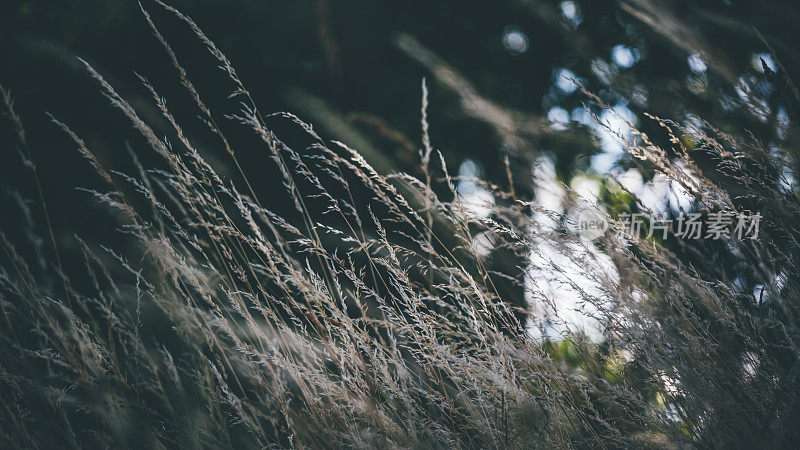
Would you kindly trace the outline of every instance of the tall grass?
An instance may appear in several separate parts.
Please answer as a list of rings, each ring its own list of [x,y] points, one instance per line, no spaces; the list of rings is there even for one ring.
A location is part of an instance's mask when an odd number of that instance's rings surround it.
[[[176,56],[145,10],[144,15],[169,57],[200,116],[237,169],[231,179],[222,178],[203,157],[152,84],[140,79],[171,128],[171,141],[161,137],[91,64],[84,64],[104,94],[162,160],[161,166],[128,174],[107,170],[70,125],[53,118],[97,172],[107,189],[88,192],[125,219],[120,231],[136,246],[123,252],[77,238],[85,264],[82,281],[66,277],[55,260],[38,270],[21,245],[1,234],[0,297],[3,317],[0,368],[0,439],[5,447],[446,447],[511,448],[721,446],[726,443],[788,445],[798,432],[797,194],[768,177],[791,165],[752,142],[739,142],[708,127],[688,129],[658,118],[679,151],[667,153],[641,132],[625,144],[633,155],[646,160],[692,195],[694,211],[762,211],[761,233],[756,240],[694,241],[621,238],[611,231],[593,245],[568,232],[574,218],[516,198],[515,191],[485,184],[494,199],[487,214],[473,214],[459,196],[457,183],[428,137],[426,92],[421,107],[423,180],[404,174],[379,174],[356,150],[320,137],[311,126],[290,113],[263,114],[225,56],[191,19],[161,3],[187,25],[218,61],[243,109],[225,116],[250,130],[260,145],[246,149],[234,149]],[[602,344],[593,343],[577,329],[556,339],[535,331],[542,317],[508,301],[495,284],[502,279],[524,291],[532,305],[556,302],[531,272],[547,270],[580,295],[580,301],[603,326]],[[241,151],[267,152],[296,211],[282,216],[270,210],[269,195],[259,194],[248,180],[258,169],[239,164]],[[486,238],[521,261],[539,261],[512,280],[491,268],[480,239]],[[631,195],[609,180],[603,191],[610,220],[621,211],[643,208]],[[268,125],[278,118],[289,119],[308,142],[298,149],[285,142]],[[763,287],[755,299],[714,255],[720,253]],[[560,267],[556,253],[582,268],[578,275]],[[693,157],[700,151],[715,163],[701,170]],[[444,187],[448,200],[436,195],[435,183]],[[24,131],[6,95],[9,113]],[[589,97],[595,108],[608,108],[598,99]]]

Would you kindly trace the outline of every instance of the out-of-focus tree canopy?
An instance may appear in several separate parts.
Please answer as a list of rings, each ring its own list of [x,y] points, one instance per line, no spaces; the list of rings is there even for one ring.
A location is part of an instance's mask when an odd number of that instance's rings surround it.
[[[747,88],[770,92],[789,88],[768,83],[763,64],[780,75],[779,60],[790,73],[800,62],[793,46],[797,39],[798,9],[789,1],[619,1],[389,2],[309,0],[308,1],[201,1],[171,3],[195,19],[231,58],[264,111],[288,109],[325,126],[324,114],[334,114],[363,136],[389,169],[413,170],[418,146],[420,79],[427,75],[432,90],[430,116],[434,144],[453,165],[467,158],[475,160],[490,179],[504,178],[503,153],[509,153],[513,161],[528,162],[537,152],[553,152],[561,174],[593,167],[589,155],[604,149],[581,124],[589,122],[580,108],[585,99],[569,79],[574,78],[609,104],[637,113],[644,111],[678,120],[706,119],[725,130],[752,130],[780,141],[778,130],[765,131],[764,115],[792,114],[791,106],[775,103],[745,107]],[[108,1],[54,2],[12,0],[2,5],[3,61],[0,77],[24,108],[37,118],[28,127],[44,125],[36,111],[73,112],[75,103],[86,106],[74,122],[95,130],[124,125],[109,117],[77,57],[96,63],[107,75],[131,95],[143,95],[133,71],[154,80],[170,80],[166,60],[148,29],[136,2]],[[155,17],[204,94],[221,96],[227,93],[207,54],[173,18],[154,10]],[[595,158],[594,169],[607,172],[615,160],[613,156]],[[115,143],[101,142],[101,159],[115,160]],[[72,156],[45,154],[68,165]],[[330,129],[329,136],[348,139],[341,129]],[[528,164],[519,164],[519,174],[526,174]]]

